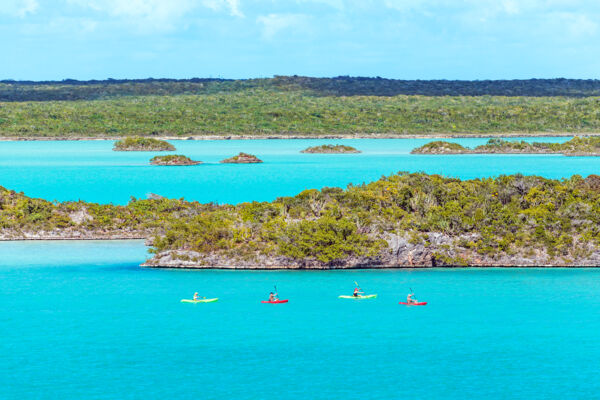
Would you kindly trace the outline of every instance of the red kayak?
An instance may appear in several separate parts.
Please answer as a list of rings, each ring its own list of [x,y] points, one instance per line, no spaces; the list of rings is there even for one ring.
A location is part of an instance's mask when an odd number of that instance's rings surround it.
[[[427,305],[427,302],[422,302],[412,303],[410,304],[406,302],[399,302],[399,304],[410,306],[423,306]]]
[[[288,301],[288,299],[282,299],[284,300],[267,301],[261,301],[261,303],[276,304],[287,303]]]

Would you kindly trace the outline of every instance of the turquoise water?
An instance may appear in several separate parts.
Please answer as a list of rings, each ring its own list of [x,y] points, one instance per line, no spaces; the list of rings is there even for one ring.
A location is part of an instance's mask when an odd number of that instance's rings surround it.
[[[17,399],[371,399],[409,398],[414,399],[532,399],[597,398],[600,388],[597,376],[600,353],[600,295],[600,270],[536,269],[339,271],[267,272],[144,270],[137,266],[146,256],[142,241],[108,242],[0,242],[0,399]],[[375,301],[338,300],[337,295],[351,292],[356,279],[366,291],[380,295]],[[197,290],[203,295],[220,297],[219,303],[192,305],[178,302]],[[396,304],[411,288],[429,304],[425,307],[407,307]],[[288,305],[260,304],[275,284]]]
[[[600,389],[598,374],[600,315],[600,270],[537,269],[334,271],[227,271],[151,270],[138,267],[148,255],[142,241],[32,241],[28,242],[0,242],[0,399],[259,399],[268,397],[286,399],[462,399],[466,398],[531,399],[595,398]],[[430,141],[424,140],[341,140],[175,141],[178,151],[207,164],[191,167],[150,167],[146,161],[157,153],[119,153],[111,151],[112,143],[100,141],[30,142],[0,142],[0,185],[46,199],[126,203],[130,196],[145,197],[151,192],[167,196],[222,203],[272,199],[307,189],[367,182],[403,169],[469,178],[521,172],[556,178],[600,172],[600,158],[520,155],[417,156],[408,154],[411,149]],[[340,142],[358,147],[363,155],[305,155],[298,152],[311,145]],[[218,161],[241,151],[257,154],[266,163],[258,165],[220,165]],[[356,280],[368,292],[380,295],[375,301],[340,300],[336,296],[350,293]],[[191,297],[194,291],[221,298],[216,304],[180,304],[180,298]],[[412,287],[427,306],[406,308],[397,304]],[[261,304],[275,284],[288,305]],[[485,143],[486,139],[452,140],[470,146]]]
[[[53,200],[79,200],[124,204],[133,196],[144,199],[149,193],[204,202],[235,203],[254,200],[269,201],[279,196],[294,195],[305,189],[332,186],[344,187],[349,183],[361,184],[400,171],[437,173],[460,178],[484,177],[515,173],[536,174],[551,178],[560,178],[578,174],[600,173],[600,157],[567,157],[560,155],[467,155],[445,156],[409,155],[410,150],[434,139],[360,139],[356,140],[248,140],[210,141],[173,141],[179,153],[204,161],[203,165],[184,167],[161,167],[148,165],[148,160],[159,152],[113,152],[111,141],[0,142],[0,185],[37,197]],[[299,153],[303,148],[324,143],[342,143],[354,146],[364,152],[356,155],[320,155]],[[222,165],[218,161],[242,151],[257,154],[265,164],[239,165]],[[469,146],[486,143],[487,139],[456,139],[451,140]],[[565,141],[569,138],[527,138],[528,141]]]

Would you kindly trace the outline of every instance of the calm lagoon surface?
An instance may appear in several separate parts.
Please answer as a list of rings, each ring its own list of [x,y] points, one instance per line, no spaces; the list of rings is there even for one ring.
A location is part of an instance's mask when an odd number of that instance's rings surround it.
[[[348,183],[359,184],[401,171],[435,173],[462,178],[488,177],[514,173],[535,174],[550,178],[562,178],[577,174],[585,176],[600,173],[600,157],[569,157],[558,155],[410,155],[411,150],[435,139],[284,140],[259,140],[171,141],[177,148],[176,152],[204,162],[196,166],[163,167],[149,165],[149,159],[158,154],[174,154],[161,152],[113,152],[113,141],[26,141],[0,142],[0,185],[13,190],[22,191],[28,196],[44,198],[48,200],[83,200],[104,203],[126,204],[131,197],[146,198],[149,193],[203,202],[234,203],[249,201],[270,201],[280,196],[294,195],[306,189],[328,186],[346,187]],[[299,153],[307,146],[341,143],[355,147],[364,153],[358,154],[322,155]],[[257,155],[265,163],[239,165],[219,164],[220,160],[236,154],[242,151]],[[470,147],[485,143],[489,139],[475,138],[471,139],[447,139]],[[569,137],[551,138],[523,138],[528,141],[565,142]]]
[[[0,242],[0,399],[257,399],[270,397],[284,399],[381,399],[400,398],[423,399],[533,399],[597,398],[600,388],[597,376],[600,356],[600,269],[465,269],[317,271],[205,271],[142,269],[138,265],[147,255],[142,241]],[[366,292],[379,294],[376,300],[343,300],[336,297],[351,292],[357,280]],[[213,304],[182,304],[179,300],[196,292],[221,299]],[[398,306],[412,286],[419,298],[430,303],[424,307]],[[261,304],[275,284],[288,305]]]

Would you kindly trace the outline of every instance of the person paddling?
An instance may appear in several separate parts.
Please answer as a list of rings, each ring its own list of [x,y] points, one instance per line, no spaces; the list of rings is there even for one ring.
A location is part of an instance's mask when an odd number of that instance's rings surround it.
[[[418,302],[416,298],[414,298],[414,293],[411,293],[407,295],[407,304],[416,304]]]
[[[354,290],[353,295],[354,297],[358,297],[363,294],[365,293],[358,287],[357,286]]]
[[[278,301],[279,300],[277,296],[277,293],[270,292],[269,299],[270,302]]]
[[[198,292],[195,292],[193,296],[193,300],[196,301],[199,299],[199,295]]]

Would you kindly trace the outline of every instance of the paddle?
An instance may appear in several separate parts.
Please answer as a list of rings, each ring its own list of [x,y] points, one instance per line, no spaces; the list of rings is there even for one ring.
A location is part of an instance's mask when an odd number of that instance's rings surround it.
[[[274,285],[275,293],[275,300],[278,300],[278,296],[277,296],[278,294],[277,287],[278,286]]]
[[[360,293],[364,294],[364,292],[360,286],[357,282],[358,281],[354,281],[354,282],[357,288],[358,286],[359,290],[359,294],[362,294]]]
[[[412,288],[409,288],[411,293],[413,296],[414,298],[414,292]],[[415,304],[417,301],[415,298],[414,300]]]

